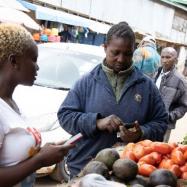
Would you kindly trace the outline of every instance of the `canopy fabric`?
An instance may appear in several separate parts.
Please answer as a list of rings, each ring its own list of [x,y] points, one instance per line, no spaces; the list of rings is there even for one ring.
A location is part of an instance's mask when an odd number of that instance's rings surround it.
[[[87,27],[96,32],[101,33],[107,33],[110,28],[110,25],[105,24],[98,22],[85,18],[67,13],[63,11],[55,10],[48,8],[36,5],[37,6],[36,11],[36,19],[47,20],[63,23],[78,26]]]
[[[25,27],[30,28],[36,30],[40,30],[40,26],[31,18],[25,13],[21,11],[14,9],[4,7],[0,7],[0,22],[8,22],[20,24],[24,25]]]
[[[37,7],[36,6],[35,4],[22,0],[16,0],[23,5],[25,7],[30,10],[31,10],[35,11]]]
[[[5,7],[14,9],[23,11],[28,12],[30,11],[26,8],[19,2],[15,0],[0,0],[0,7]]]
[[[41,20],[45,20],[57,22],[77,26],[87,27],[96,32],[105,34],[106,33],[107,33],[110,28],[110,25],[105,24],[95,21],[85,18],[71,14],[68,13],[63,11],[55,10],[50,8],[44,7],[30,3],[27,2],[23,0],[17,0],[23,5],[27,8],[35,11],[36,17],[36,19]]]

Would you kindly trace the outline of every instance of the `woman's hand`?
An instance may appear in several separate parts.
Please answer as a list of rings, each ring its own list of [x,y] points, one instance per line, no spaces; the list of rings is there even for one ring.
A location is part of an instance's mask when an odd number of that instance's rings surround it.
[[[64,142],[60,144],[50,143],[45,144],[38,153],[38,154],[35,155],[35,158],[38,159],[38,160],[41,165],[41,167],[49,166],[57,163],[63,160],[64,156],[68,153],[69,149],[73,148],[76,145],[64,145]]]
[[[126,143],[132,142],[136,142],[140,140],[142,136],[142,134],[143,134],[138,122],[139,121],[135,121],[133,125],[131,126],[133,127],[128,129],[123,125],[124,126],[120,126],[120,138]]]
[[[118,117],[115,115],[111,115],[102,119],[98,119],[97,122],[97,129],[103,131],[107,130],[108,131],[111,133],[119,130],[119,126],[122,125],[122,120]]]

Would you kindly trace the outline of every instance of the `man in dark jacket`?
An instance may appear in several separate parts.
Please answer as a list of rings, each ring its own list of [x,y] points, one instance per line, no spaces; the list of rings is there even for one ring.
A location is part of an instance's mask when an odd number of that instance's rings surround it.
[[[164,137],[164,141],[168,142],[170,136],[171,130],[175,128],[176,121],[184,116],[184,115],[187,111],[187,83],[183,76],[178,73],[176,67],[175,69],[175,65],[177,61],[177,53],[175,49],[171,47],[167,47],[162,50],[161,55],[161,61],[162,67],[160,67],[156,76],[155,80],[156,84],[160,91],[161,95],[166,107],[166,109],[169,115],[169,122],[168,129]]]
[[[147,139],[159,141],[162,141],[167,127],[167,114],[162,100],[158,90],[152,81],[141,73],[138,69],[132,66],[132,59],[135,43],[135,37],[134,33],[127,23],[122,22],[111,27],[111,28],[108,32],[104,46],[106,57],[101,64],[97,66],[89,73],[81,78],[69,92],[58,112],[58,118],[61,125],[66,131],[73,135],[74,135],[80,132],[83,134],[83,138],[77,143],[77,145],[68,155],[67,163],[72,177],[76,176],[85,165],[102,149],[111,147],[118,141],[117,132],[120,132],[120,137],[125,143],[132,142],[136,142],[142,139]],[[133,123],[134,131],[128,130],[124,124],[127,123]]]

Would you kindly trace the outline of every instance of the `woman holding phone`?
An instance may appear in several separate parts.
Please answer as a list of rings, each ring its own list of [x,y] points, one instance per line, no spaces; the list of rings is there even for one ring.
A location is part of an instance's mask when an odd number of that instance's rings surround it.
[[[4,187],[8,187],[16,185],[16,187],[31,187],[34,185],[35,177],[34,172],[41,167],[48,166],[60,162],[67,153],[69,149],[73,147],[73,145],[55,144],[47,144],[41,148],[41,137],[39,132],[35,129],[28,126],[27,123],[20,112],[18,107],[12,97],[15,87],[19,84],[30,86],[32,86],[37,75],[39,68],[37,64],[38,48],[31,35],[26,29],[19,25],[11,24],[7,24],[0,24],[0,185]]]

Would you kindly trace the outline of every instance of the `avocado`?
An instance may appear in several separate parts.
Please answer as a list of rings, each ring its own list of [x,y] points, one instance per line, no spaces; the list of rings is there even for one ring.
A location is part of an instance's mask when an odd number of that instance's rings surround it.
[[[113,174],[120,179],[127,181],[131,180],[135,178],[138,172],[138,165],[133,161],[129,159],[119,159],[115,161],[113,165]]]
[[[101,175],[108,179],[110,178],[109,173],[109,171],[105,164],[101,162],[97,161],[90,161],[84,168],[82,172],[84,176],[91,173],[96,173]]]
[[[149,179],[150,178],[139,175],[136,175],[136,177],[132,180],[127,183],[130,185],[141,184],[142,186],[147,187],[148,187],[148,183]]]
[[[160,185],[167,185],[172,187],[176,187],[177,185],[177,177],[170,171],[166,169],[157,169],[151,173],[149,180],[149,185],[150,187],[154,187]]]
[[[119,154],[118,153],[115,149],[111,148],[108,148],[104,149],[99,152],[98,153],[95,158],[96,161],[98,161],[102,162],[107,166],[109,170],[112,170],[113,163],[118,159],[120,158]]]

